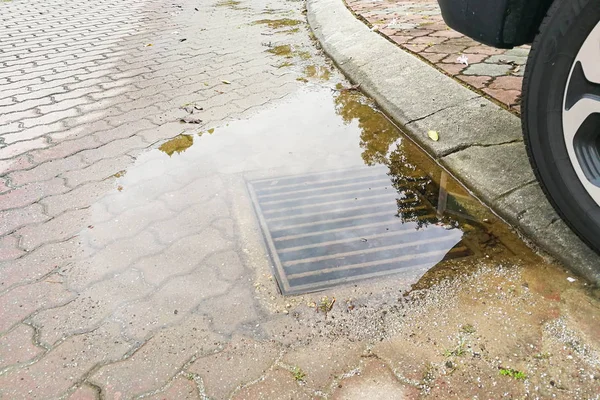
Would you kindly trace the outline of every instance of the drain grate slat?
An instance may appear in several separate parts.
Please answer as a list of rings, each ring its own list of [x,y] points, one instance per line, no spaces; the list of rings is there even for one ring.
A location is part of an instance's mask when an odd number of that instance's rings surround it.
[[[401,245],[408,241],[414,242],[416,239],[414,230],[406,230],[404,231],[394,232],[373,237],[361,237],[361,245],[357,245],[355,238],[347,239],[334,242],[327,242],[309,247],[303,247],[297,250],[291,250],[287,249],[279,250],[279,257],[283,265],[288,265],[287,263],[293,261],[311,259],[331,255],[348,253],[352,251],[366,251],[370,249],[381,249],[388,246]],[[427,239],[426,231],[421,231],[421,238]]]
[[[469,249],[461,245],[462,232],[429,223],[436,220],[436,210],[427,202],[422,202],[414,189],[428,178],[407,177],[393,186],[385,168],[366,168],[271,179],[249,182],[249,187],[274,264],[276,277],[281,290],[285,295],[317,290],[345,282],[402,272],[412,273],[416,268],[430,267],[445,259],[470,255]]]

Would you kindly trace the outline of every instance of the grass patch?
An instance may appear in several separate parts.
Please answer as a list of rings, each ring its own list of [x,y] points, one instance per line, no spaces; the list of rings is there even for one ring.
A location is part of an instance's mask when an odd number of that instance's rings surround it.
[[[458,344],[455,348],[451,349],[447,349],[443,352],[445,357],[458,356],[463,356],[466,352],[465,346],[465,342],[464,338],[460,338]]]
[[[306,375],[298,366],[294,366],[292,369],[292,373],[295,380],[299,382],[304,382]]]
[[[519,380],[523,380],[527,379],[527,375],[521,371],[509,368],[500,368],[499,373],[503,376],[508,376],[515,379]]]
[[[461,332],[468,334],[472,334],[476,332],[476,330],[474,326],[470,324],[466,324],[466,325],[461,326]]]

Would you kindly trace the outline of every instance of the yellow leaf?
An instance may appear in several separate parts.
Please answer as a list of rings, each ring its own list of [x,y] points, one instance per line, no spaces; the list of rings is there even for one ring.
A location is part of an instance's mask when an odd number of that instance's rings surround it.
[[[438,141],[439,139],[439,135],[437,131],[430,130],[429,132],[428,130],[428,135],[430,139],[434,141]]]

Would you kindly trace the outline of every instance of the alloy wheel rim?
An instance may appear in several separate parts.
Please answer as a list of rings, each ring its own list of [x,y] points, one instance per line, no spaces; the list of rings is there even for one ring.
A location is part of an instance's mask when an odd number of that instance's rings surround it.
[[[568,78],[563,101],[562,120],[564,139],[570,161],[580,181],[595,203],[600,207],[600,21],[589,34],[580,49],[574,61]]]

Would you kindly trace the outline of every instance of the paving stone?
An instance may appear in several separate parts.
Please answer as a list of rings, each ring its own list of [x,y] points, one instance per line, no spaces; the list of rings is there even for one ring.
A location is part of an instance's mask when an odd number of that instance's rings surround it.
[[[528,57],[530,50],[530,48],[522,47],[518,47],[506,51],[504,54],[508,56],[523,57]]]
[[[93,283],[103,280],[107,277],[123,271],[129,267],[138,260],[155,254],[159,254],[165,247],[158,243],[153,235],[148,232],[143,232],[135,236],[114,242],[94,252],[91,247],[86,250],[91,253],[89,257],[74,264],[68,269],[69,275],[68,286],[79,292]],[[92,226],[79,234],[83,243],[88,243],[91,241],[89,237],[90,233],[94,231],[94,225],[89,225]]]
[[[141,275],[134,271],[128,271],[100,282],[77,294],[76,298],[68,304],[58,308],[42,311],[31,319],[31,323],[40,329],[39,342],[52,346],[61,339],[79,333],[88,331],[99,326],[104,319],[111,315],[116,308],[122,303],[140,298],[150,292],[151,288],[145,284]]]
[[[431,46],[435,44],[439,44],[447,40],[446,38],[438,37],[424,36],[420,36],[422,37],[417,37],[413,39],[408,42],[410,44],[425,44]]]
[[[95,400],[99,399],[99,395],[98,391],[94,388],[88,385],[84,385],[80,386],[77,390],[68,397],[69,400]]]
[[[486,85],[490,82],[492,78],[488,76],[474,76],[458,75],[457,78],[476,88],[481,88],[486,87]]]
[[[70,187],[76,187],[91,182],[95,182],[104,180],[121,171],[126,170],[128,166],[133,162],[130,156],[121,156],[116,158],[109,158],[98,161],[93,164],[82,169],[71,170],[71,171],[61,174],[61,178],[66,179],[66,184]],[[82,157],[87,157],[84,153]]]
[[[494,55],[490,56],[486,61],[488,63],[493,63],[500,64],[508,62],[510,63],[514,63],[520,65],[525,65],[527,61],[527,56],[521,57],[512,55],[508,55],[505,53],[506,54]]]
[[[163,218],[163,221],[152,224],[150,229],[154,231],[157,237],[161,243],[170,244],[184,237],[199,233],[211,224],[215,215],[224,216],[230,214],[227,205],[223,199],[216,197],[207,201],[200,203],[195,200],[195,203],[184,210],[178,212],[171,218]]]
[[[0,174],[4,175],[17,170],[23,169],[30,168],[34,165],[29,159],[26,155],[22,155],[15,158],[7,160],[0,160]]]
[[[275,368],[267,373],[263,379],[242,389],[234,394],[231,399],[236,400],[254,399],[259,400],[285,400],[289,399],[300,400],[307,400],[312,398],[299,383],[294,380],[291,372],[279,368]]]
[[[245,287],[238,286],[231,289],[230,293],[212,297],[199,304],[195,312],[210,317],[213,322],[213,328],[218,334],[230,335],[237,331],[242,330],[244,326],[256,323],[259,319],[259,311],[256,306],[246,300],[253,297],[253,291]],[[222,255],[232,257],[226,261],[235,264],[237,256],[230,253],[225,253]],[[214,268],[214,256],[207,260],[206,265]],[[238,276],[238,281],[244,277]]]
[[[56,123],[44,125],[40,125],[35,127],[22,130],[18,132],[12,134],[8,134],[3,136],[6,143],[11,144],[20,141],[35,139],[41,136],[49,134],[55,132],[60,131],[64,129],[62,122],[56,122]]]
[[[0,263],[4,261],[13,260],[21,256],[25,253],[23,249],[18,248],[18,238],[14,235],[8,235],[0,238]]]
[[[53,307],[64,303],[73,298],[73,294],[65,289],[62,277],[55,275],[51,275],[44,280],[39,282],[17,287],[1,295],[0,296],[0,313],[3,317],[0,321],[0,333],[3,333],[38,309]]]
[[[488,57],[487,55],[477,54],[462,53],[458,56],[455,54],[449,56],[443,60],[443,62],[448,63],[456,63],[459,57],[466,57],[469,64],[474,64],[479,63],[483,61]]]
[[[521,93],[521,90],[510,90],[494,89],[484,88],[483,91],[499,101],[509,106],[513,105],[518,104]]]
[[[28,152],[32,150],[41,149],[49,146],[45,138],[42,137],[32,140],[14,143],[13,145],[2,148],[0,148],[0,159],[11,158],[24,153]]]
[[[58,142],[64,139],[74,139],[79,138],[93,134],[93,133],[110,129],[112,127],[105,121],[97,121],[90,124],[81,125],[65,129],[61,131],[48,134],[52,141]]]
[[[432,46],[426,47],[428,48],[423,51],[427,52],[436,53],[457,54],[463,51],[467,46],[459,45],[454,45],[443,43],[445,44],[437,44]]]
[[[159,255],[146,258],[134,264],[134,268],[141,270],[144,274],[145,280],[152,284],[157,285],[172,275],[189,273],[197,267],[206,257],[230,247],[231,243],[220,236],[219,232],[212,228],[207,228],[200,234],[186,237],[176,242],[165,250]],[[167,269],[163,268],[166,265],[172,265]]]
[[[465,75],[472,75],[489,76],[496,77],[505,75],[511,70],[512,66],[503,64],[493,64],[481,63],[479,64],[473,64],[468,66],[462,73]]]
[[[437,66],[452,76],[460,74],[465,68],[465,64],[453,63],[438,63]]]
[[[127,337],[143,340],[164,327],[178,323],[189,317],[190,311],[205,299],[222,294],[230,289],[230,284],[220,280],[216,273],[207,266],[203,265],[198,267],[195,271],[187,275],[176,277],[168,281],[149,297],[145,299],[122,307],[116,311],[114,318],[122,322],[126,327],[124,332]],[[214,329],[214,333],[222,333]]]
[[[161,331],[142,345],[132,356],[123,361],[102,367],[91,376],[90,380],[102,387],[103,395],[107,398],[121,397],[125,393],[131,396],[138,395],[159,389],[183,367],[192,357],[205,355],[213,352],[217,349],[222,338],[211,332],[209,322],[201,317],[189,317],[181,324]],[[145,371],[141,375],[139,371]]]
[[[43,150],[34,151],[30,153],[35,163],[42,163],[48,161],[67,157],[86,149],[99,147],[100,145],[93,136],[86,136],[73,140],[61,142],[56,145]]]
[[[357,400],[362,399],[385,400],[406,399],[415,398],[420,394],[417,388],[404,385],[398,381],[398,380],[385,364],[380,361],[375,360],[366,363],[360,374],[355,375],[340,381],[338,387],[333,394],[332,399]]]
[[[45,212],[50,216],[54,217],[59,215],[66,211],[80,209],[89,207],[109,192],[116,189],[116,185],[113,179],[106,179],[99,182],[95,182],[81,186],[67,193],[60,195],[48,196],[39,202],[45,207]]]
[[[22,207],[32,204],[47,196],[63,193],[70,189],[64,184],[64,180],[60,178],[54,178],[46,181],[30,183],[0,195],[0,209],[4,210],[13,208]]]
[[[201,400],[197,385],[193,378],[184,374],[180,374],[173,380],[167,389],[157,394],[143,398],[151,400],[166,400],[170,399],[185,400]]]
[[[216,399],[228,399],[236,388],[260,378],[279,356],[279,346],[273,342],[261,342],[236,334],[228,344],[220,351],[212,355],[200,358],[191,364],[187,371],[197,374],[202,378],[206,395]]]
[[[35,252],[27,254],[17,260],[0,263],[0,293],[14,285],[20,283],[27,283],[38,279],[52,272],[74,258],[76,259],[82,252],[75,240],[72,240],[44,246]]]
[[[132,237],[143,231],[149,231],[146,228],[156,222],[156,226],[160,227],[163,222],[168,225],[170,220],[179,218],[178,216],[167,208],[162,202],[148,202],[142,206],[130,208],[124,212],[105,221],[101,222],[95,222],[93,230],[89,230],[89,243],[96,248],[103,248],[109,244],[123,239]],[[167,244],[169,242],[161,242]]]
[[[435,63],[439,62],[443,59],[447,58],[448,55],[444,53],[420,53],[420,56],[423,57],[429,61],[433,63]],[[452,62],[454,61],[456,60],[452,60]],[[450,56],[453,57],[455,56]]]
[[[43,207],[38,204],[33,204],[23,208],[18,208],[0,212],[0,236],[9,233],[22,226],[30,224],[39,223],[48,220],[49,218],[43,211]]]
[[[9,178],[14,186],[18,186],[41,181],[49,180],[64,172],[75,169],[82,168],[87,165],[82,161],[80,157],[76,155],[62,159],[54,160],[40,165],[34,168],[13,172],[9,174]]]
[[[89,219],[89,212],[87,209],[79,210],[69,211],[44,223],[37,225],[30,225],[18,230],[17,234],[21,236],[20,246],[24,249],[29,252],[43,244],[62,241],[66,240],[74,236],[86,226]]]
[[[84,374],[97,364],[117,361],[129,350],[130,345],[120,338],[119,327],[115,324],[107,324],[92,332],[72,337],[50,351],[39,361],[29,366],[14,370],[0,376],[0,394],[4,397],[15,399],[20,398],[57,398],[64,394],[71,387],[80,381]]]
[[[126,154],[127,152],[137,148],[144,148],[148,145],[139,137],[133,136],[128,138],[113,141],[101,146],[95,146],[96,148],[92,150],[83,151],[81,154],[84,160],[89,163],[93,163],[103,159],[112,158]]]
[[[306,346],[300,346],[286,353],[282,360],[286,364],[300,368],[306,374],[305,381],[307,386],[316,391],[327,393],[332,382],[344,374],[350,372],[360,365],[363,344],[357,342],[353,342],[342,339],[334,341],[316,339]]]
[[[21,324],[14,329],[0,338],[0,370],[2,370],[9,366],[14,365],[28,361],[43,353],[45,350],[33,344],[34,329],[29,326]]]
[[[490,89],[516,90],[520,91],[522,87],[523,78],[519,77],[511,76],[502,76],[494,79],[492,83],[487,87]]]

